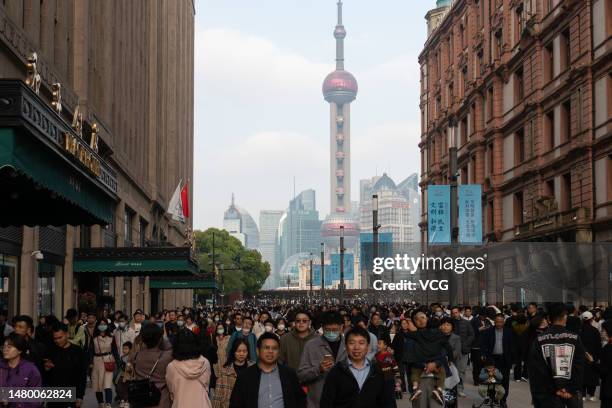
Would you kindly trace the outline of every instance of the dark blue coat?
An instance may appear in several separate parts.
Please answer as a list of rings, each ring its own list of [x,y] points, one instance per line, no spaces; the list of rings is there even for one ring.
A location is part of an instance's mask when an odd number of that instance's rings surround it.
[[[492,358],[493,351],[495,346],[495,327],[494,325],[481,333],[480,340],[482,357],[483,356],[487,358]],[[506,364],[510,367],[512,365],[513,357],[513,347],[514,335],[513,330],[505,326],[503,329],[503,340],[502,338],[503,353]]]

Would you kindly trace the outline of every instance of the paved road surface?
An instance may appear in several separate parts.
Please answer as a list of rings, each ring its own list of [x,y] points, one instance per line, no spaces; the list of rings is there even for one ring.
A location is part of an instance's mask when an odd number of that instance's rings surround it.
[[[523,382],[517,383],[513,381],[510,385],[510,390],[508,404],[508,408],[531,408],[531,398],[528,383]],[[477,388],[470,383],[472,382],[469,379],[464,392],[468,395],[466,398],[460,398],[459,403],[459,408],[471,408],[473,403],[481,400],[478,395]],[[96,408],[97,406],[95,395],[89,387],[86,395],[84,408]],[[403,400],[398,400],[398,408],[412,408],[406,394]],[[586,401],[583,408],[600,408],[600,401],[592,402]],[[471,373],[468,368],[467,378],[471,379]],[[113,408],[117,405],[113,403]],[[599,395],[599,389],[596,394]]]

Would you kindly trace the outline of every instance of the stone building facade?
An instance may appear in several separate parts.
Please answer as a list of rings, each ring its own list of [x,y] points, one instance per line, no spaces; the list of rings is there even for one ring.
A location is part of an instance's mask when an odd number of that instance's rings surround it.
[[[117,172],[118,197],[112,223],[106,226],[11,227],[0,229],[1,257],[5,285],[2,291],[6,298],[2,306],[12,314],[19,312],[35,316],[45,313],[61,314],[66,308],[77,306],[79,293],[89,291],[112,298],[111,308],[132,312],[139,307],[148,312],[152,301],[157,307],[171,307],[192,304],[192,290],[162,289],[160,293],[149,290],[150,276],[133,277],[78,275],[73,273],[73,248],[141,247],[170,245],[182,246],[185,241],[185,225],[172,221],[166,212],[170,198],[179,181],[193,180],[193,106],[194,4],[192,0],[76,1],[50,0],[0,1],[0,78],[24,79],[26,56],[36,51],[42,81],[40,96],[50,102],[52,83],[60,82],[64,119],[69,122],[77,105],[88,127],[97,122],[100,132],[99,153]],[[20,288],[16,291],[6,279],[11,273],[20,275]],[[31,254],[40,250],[45,258],[37,260]]]
[[[607,0],[457,0],[445,10],[446,16],[430,34],[420,55],[422,132],[420,142],[422,173],[420,185],[423,193],[421,240],[427,243],[427,184],[449,184],[449,146],[458,148],[458,182],[481,184],[483,188],[483,239],[486,243],[515,241],[578,242],[612,241],[612,60],[609,55],[612,48],[612,3]],[[499,272],[482,279],[481,289],[487,289],[487,302],[515,301],[520,299],[517,290],[506,288],[503,282],[512,278],[512,271],[506,273],[501,266]],[[610,302],[609,275],[602,273],[596,285],[607,286],[608,294],[604,300]]]

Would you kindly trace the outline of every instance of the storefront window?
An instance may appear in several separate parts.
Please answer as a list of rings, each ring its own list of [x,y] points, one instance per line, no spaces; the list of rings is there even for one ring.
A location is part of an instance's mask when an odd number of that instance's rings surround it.
[[[63,273],[63,267],[59,265],[55,265],[44,262],[38,262],[38,315],[41,316],[52,314],[58,316],[62,316],[61,305],[61,296],[55,297],[56,291],[61,285],[61,277]]]
[[[102,295],[104,296],[108,296],[113,297],[114,295],[114,279],[110,277],[102,277]]]
[[[11,312],[11,300],[10,291],[13,285],[11,285],[16,277],[18,257],[0,254],[0,310],[5,311],[5,310]]]

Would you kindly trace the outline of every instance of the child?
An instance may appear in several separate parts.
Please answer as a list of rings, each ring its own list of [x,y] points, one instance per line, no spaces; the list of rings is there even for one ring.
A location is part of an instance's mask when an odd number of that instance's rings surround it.
[[[118,396],[120,408],[129,408],[127,382],[136,378],[135,377],[132,364],[129,361],[129,356],[132,350],[133,346],[132,342],[126,341],[123,345],[120,365],[121,373],[118,377],[116,383],[117,396]]]
[[[389,404],[389,407],[396,407],[395,401],[392,397],[395,392],[395,380],[396,374],[400,371],[397,364],[388,348],[390,339],[387,337],[383,337],[378,340],[378,351],[375,356],[378,363],[382,370],[386,388],[388,393],[388,400],[393,402]]]
[[[495,368],[494,363],[491,359],[485,360],[484,366],[481,370],[479,377],[481,383],[478,388],[479,394],[482,397],[486,399],[489,395],[489,387],[494,383],[495,401],[500,401],[503,397],[505,392],[504,388],[501,384],[503,376],[497,368]]]
[[[433,377],[435,380],[435,388],[432,392],[433,398],[442,405],[444,405],[443,392],[446,375],[448,357],[452,358],[452,350],[446,337],[437,329],[430,328],[417,331],[410,331],[406,333],[407,338],[412,339],[414,342],[412,347],[406,350],[407,362],[411,365],[410,378],[414,391],[410,401],[416,401],[421,395],[420,383],[422,377]],[[428,367],[431,363],[435,364],[435,368],[429,371]]]

